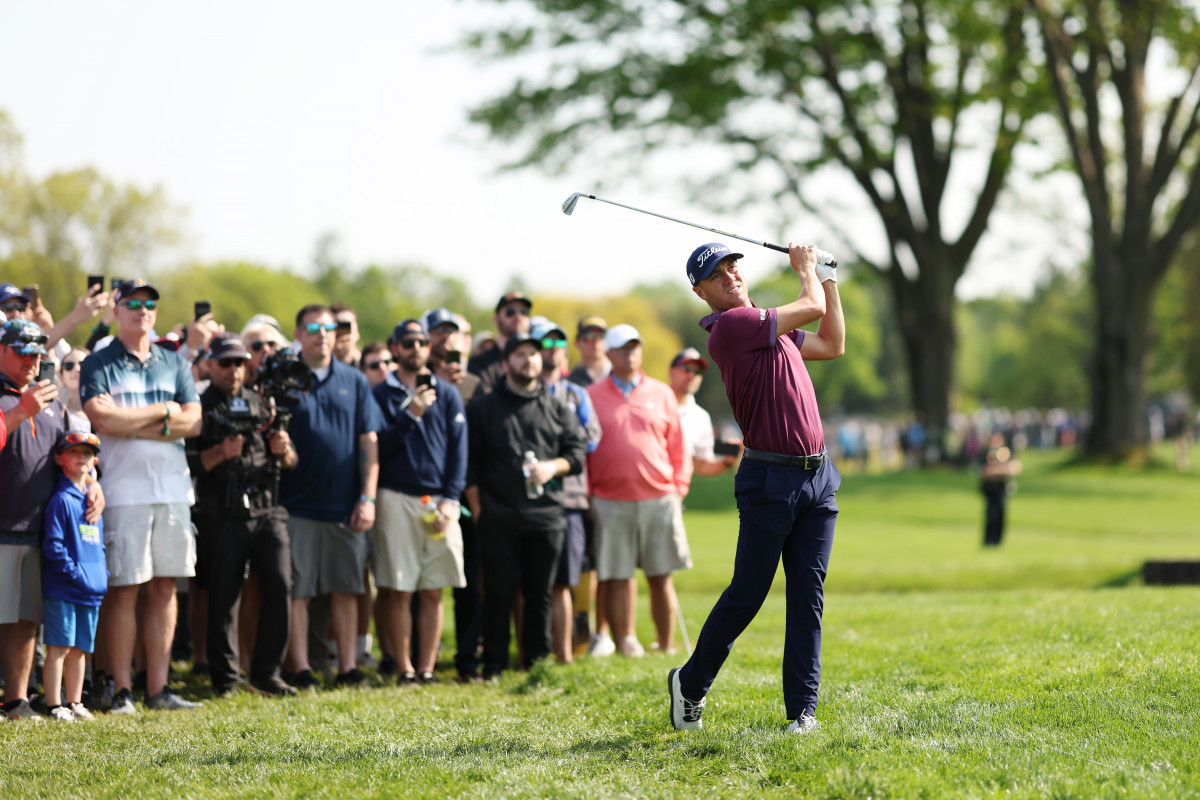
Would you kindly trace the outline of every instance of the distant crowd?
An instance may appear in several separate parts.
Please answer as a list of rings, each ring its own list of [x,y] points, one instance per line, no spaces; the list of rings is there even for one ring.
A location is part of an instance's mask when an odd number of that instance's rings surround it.
[[[742,450],[737,435],[718,441],[708,414],[694,402],[709,361],[691,347],[673,357],[667,384],[645,375],[641,333],[590,314],[565,326],[533,314],[533,302],[517,291],[498,298],[493,330],[474,334],[464,316],[444,307],[398,322],[386,342],[361,343],[355,310],[335,302],[305,305],[288,321],[257,314],[238,332],[229,331],[199,302],[186,329],[164,335],[156,329],[158,306],[181,304],[144,280],[127,280],[109,288],[97,281],[57,323],[32,288],[0,283],[0,558],[0,654],[4,683],[3,715],[10,719],[90,720],[94,711],[129,715],[145,709],[180,710],[198,705],[172,688],[172,651],[183,645],[218,697],[243,690],[278,697],[329,686],[368,687],[387,680],[414,687],[442,680],[495,681],[504,670],[543,660],[675,652],[678,608],[671,574],[692,565],[681,509],[694,474],[715,475],[733,466]],[[445,589],[452,589],[455,637],[452,672],[438,669]],[[644,646],[635,627],[638,568],[646,575],[655,638]],[[71,348],[65,338],[99,318],[83,348]],[[581,355],[578,364],[568,364],[569,339]]]

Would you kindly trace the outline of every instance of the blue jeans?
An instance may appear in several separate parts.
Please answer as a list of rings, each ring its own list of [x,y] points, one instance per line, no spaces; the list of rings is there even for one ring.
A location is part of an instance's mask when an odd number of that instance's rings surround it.
[[[840,473],[828,459],[815,471],[775,465],[743,459],[736,478],[735,493],[741,520],[732,581],[715,605],[703,627],[695,650],[679,674],[683,696],[697,701],[705,697],[736,640],[758,612],[769,591],[781,557],[787,581],[783,683],[786,713],[789,720],[816,709],[820,675],[821,627],[824,585],[838,511],[835,495],[841,480]]]

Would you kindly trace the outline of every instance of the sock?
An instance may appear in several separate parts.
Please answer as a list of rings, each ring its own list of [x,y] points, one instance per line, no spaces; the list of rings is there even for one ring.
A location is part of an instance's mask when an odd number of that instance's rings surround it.
[[[357,636],[358,648],[358,656],[364,656],[370,654],[372,647],[372,635],[368,633],[368,634]]]

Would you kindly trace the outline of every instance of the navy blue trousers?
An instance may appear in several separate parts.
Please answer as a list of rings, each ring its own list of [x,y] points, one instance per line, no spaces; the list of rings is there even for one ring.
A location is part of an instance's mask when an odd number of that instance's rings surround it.
[[[705,697],[738,637],[756,615],[765,600],[782,557],[786,580],[786,627],[782,677],[787,719],[793,719],[816,710],[820,677],[821,630],[823,606],[823,586],[833,542],[837,508],[835,495],[842,477],[829,459],[819,469],[811,471],[743,459],[734,483],[740,524],[732,581],[709,614],[692,655],[679,674],[683,696],[697,701]]]

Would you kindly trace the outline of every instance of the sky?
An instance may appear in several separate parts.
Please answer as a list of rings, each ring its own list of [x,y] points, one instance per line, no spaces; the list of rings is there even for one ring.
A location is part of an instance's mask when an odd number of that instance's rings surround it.
[[[481,64],[452,47],[465,28],[514,13],[510,5],[463,0],[416,2],[216,2],[185,4],[155,2],[5,2],[0,19],[0,104],[25,137],[25,166],[38,179],[56,170],[93,166],[109,178],[146,187],[158,185],[185,214],[186,247],[179,257],[204,261],[243,260],[302,271],[309,268],[318,236],[336,232],[345,264],[422,264],[465,280],[476,300],[489,305],[518,273],[534,294],[621,294],[637,282],[683,281],[686,256],[698,245],[721,237],[585,199],[569,218],[559,208],[571,192],[585,192],[758,239],[776,240],[775,209],[754,207],[721,216],[691,203],[676,180],[611,179],[600,193],[593,186],[614,171],[582,155],[565,175],[497,171],[507,153],[467,123],[467,109],[504,88],[513,71]],[[1011,227],[989,236],[958,289],[965,298],[1030,284],[1046,262],[1048,247]],[[751,282],[785,262],[781,255],[751,247],[745,262]],[[794,219],[787,237],[835,251],[812,219]],[[1013,239],[1027,250],[1013,258]]]

